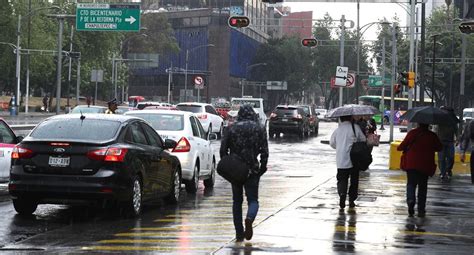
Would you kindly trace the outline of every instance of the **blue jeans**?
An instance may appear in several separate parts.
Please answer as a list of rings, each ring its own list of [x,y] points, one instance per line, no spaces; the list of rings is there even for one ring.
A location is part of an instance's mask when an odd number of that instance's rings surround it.
[[[428,176],[422,173],[415,170],[406,170],[407,176],[407,189],[406,194],[407,204],[409,209],[413,210],[418,198],[418,206],[417,208],[419,213],[425,213],[427,194],[427,188]],[[415,191],[418,187],[418,192]]]
[[[258,191],[260,176],[256,175],[251,175],[244,185],[238,185],[232,184],[233,202],[233,217],[234,225],[236,232],[237,236],[243,236],[244,230],[242,219],[243,190],[245,187],[246,198],[247,196],[248,207],[247,214],[246,218],[251,220],[253,222],[256,217],[259,208],[258,195]]]
[[[445,177],[446,173],[451,173],[454,164],[455,148],[454,143],[443,143],[443,147],[441,151],[439,152],[438,153],[438,160],[440,172],[441,175]]]

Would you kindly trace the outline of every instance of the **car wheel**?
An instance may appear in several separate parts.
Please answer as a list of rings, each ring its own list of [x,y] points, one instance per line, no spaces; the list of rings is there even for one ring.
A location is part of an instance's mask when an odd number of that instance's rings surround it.
[[[194,168],[194,171],[192,179],[186,182],[186,186],[185,187],[187,192],[190,193],[196,193],[198,189],[199,183],[199,168],[197,164],[197,162]]]
[[[130,198],[128,202],[127,208],[128,213],[127,211],[128,216],[135,217],[139,216],[142,210],[142,204],[143,200],[142,196],[143,192],[143,186],[140,177],[137,175],[133,178],[132,183],[132,189],[130,193]]]
[[[18,198],[17,199],[13,199],[13,203],[14,207],[18,214],[23,215],[31,215],[37,208],[38,203],[34,201],[26,199]]]
[[[174,204],[178,203],[180,197],[181,179],[180,171],[177,169],[174,174],[172,185],[171,184],[170,192],[166,198],[166,200],[170,203]]]
[[[298,134],[298,135],[300,138],[304,138],[305,134],[305,130],[303,126],[302,126],[299,131]]]
[[[216,175],[216,163],[214,158],[212,164],[211,169],[211,173],[209,178],[205,180],[204,181],[204,185],[206,189],[209,189],[214,187]]]
[[[319,125],[317,126],[315,126],[313,135],[316,136],[318,135],[319,131]]]

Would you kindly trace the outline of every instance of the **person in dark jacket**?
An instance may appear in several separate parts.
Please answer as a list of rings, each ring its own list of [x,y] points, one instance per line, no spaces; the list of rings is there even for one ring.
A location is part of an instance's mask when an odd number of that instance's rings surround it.
[[[436,132],[443,146],[442,150],[438,154],[438,160],[440,172],[439,178],[443,179],[449,179],[452,175],[452,169],[454,165],[455,149],[456,135],[458,131],[458,127],[457,123],[455,124],[450,124],[438,125],[437,132]],[[439,108],[447,112],[453,116],[457,121],[457,118],[452,107],[443,106]]]
[[[414,209],[416,202],[416,189],[418,185],[418,208],[418,217],[424,217],[426,212],[427,183],[428,177],[433,176],[436,170],[435,157],[435,151],[442,151],[442,145],[437,135],[428,128],[428,124],[419,123],[418,127],[410,131],[402,142],[397,148],[398,151],[404,151],[406,154],[406,165],[403,167],[407,174],[407,198],[408,212],[410,217],[413,217],[414,213]]]
[[[257,116],[253,108],[249,105],[242,105],[239,110],[237,120],[229,129],[225,134],[221,142],[220,153],[221,158],[229,154],[236,154],[248,165],[250,174],[248,180],[242,185],[232,184],[233,202],[233,219],[236,232],[236,241],[241,242],[245,239],[250,240],[253,235],[253,229],[252,225],[256,217],[259,208],[258,197],[258,190],[260,177],[266,172],[269,153],[268,148],[267,134],[265,128],[259,124]],[[244,187],[247,198],[248,206],[247,214],[245,220],[245,231],[242,222],[242,214],[243,192]],[[257,157],[260,154],[260,161],[259,163]]]

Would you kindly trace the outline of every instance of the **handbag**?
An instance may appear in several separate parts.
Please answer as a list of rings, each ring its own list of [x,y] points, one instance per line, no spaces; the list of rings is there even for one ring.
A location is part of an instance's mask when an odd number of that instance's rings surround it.
[[[356,142],[354,142],[350,151],[350,157],[354,168],[360,171],[366,171],[371,163],[372,163],[372,157],[370,149],[366,141],[358,141],[357,136],[355,132],[354,124],[352,122],[352,127],[355,138],[356,138]]]
[[[375,133],[371,133],[367,135],[367,144],[370,146],[379,146],[380,142],[380,137],[382,136]]]
[[[249,176],[250,171],[248,165],[236,154],[230,154],[222,157],[217,166],[217,173],[232,184],[241,185],[245,183]]]

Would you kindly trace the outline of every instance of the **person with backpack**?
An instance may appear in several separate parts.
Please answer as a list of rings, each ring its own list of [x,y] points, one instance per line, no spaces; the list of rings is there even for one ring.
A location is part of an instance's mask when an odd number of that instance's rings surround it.
[[[468,149],[470,149],[471,155],[470,165],[471,179],[471,183],[474,184],[474,161],[472,157],[474,150],[473,142],[474,140],[474,121],[471,121],[467,124],[466,124],[462,135],[460,140],[461,158],[460,157],[461,162],[465,162],[465,154]]]

